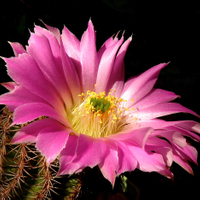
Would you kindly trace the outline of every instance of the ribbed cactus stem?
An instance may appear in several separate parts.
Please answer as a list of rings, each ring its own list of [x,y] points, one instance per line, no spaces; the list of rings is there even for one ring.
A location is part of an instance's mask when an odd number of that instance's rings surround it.
[[[4,173],[3,165],[7,151],[6,149],[6,145],[7,145],[9,141],[8,137],[9,131],[9,127],[12,121],[12,113],[5,107],[6,108],[2,109],[2,115],[0,117],[0,180],[1,180]],[[1,185],[1,181],[0,183]]]
[[[6,134],[4,130],[2,130],[1,135],[1,139],[0,154],[0,178],[1,180],[3,173],[4,175],[3,165],[3,161],[5,157],[6,153],[6,140],[7,142],[6,138]]]
[[[39,173],[38,174],[38,178],[40,178],[41,182],[37,185],[42,188],[37,192],[37,196],[36,199],[51,197],[51,191],[54,191],[55,192],[53,188],[53,180],[54,178],[52,174],[52,169],[51,171],[50,166],[48,166],[45,158],[43,157],[42,157],[40,162],[42,167]]]
[[[23,182],[24,171],[25,165],[25,161],[26,153],[25,144],[22,144],[18,146],[19,157],[14,157],[12,160],[8,161],[12,163],[13,162],[15,164],[8,164],[8,168],[11,169],[11,168],[15,170],[13,171],[9,170],[9,171],[5,173],[5,175],[7,178],[4,182],[3,184],[4,190],[2,193],[2,198],[5,198],[11,196],[9,195],[15,192],[16,196],[18,194],[16,190],[17,188],[21,188],[21,182]],[[13,161],[16,160],[18,161]]]

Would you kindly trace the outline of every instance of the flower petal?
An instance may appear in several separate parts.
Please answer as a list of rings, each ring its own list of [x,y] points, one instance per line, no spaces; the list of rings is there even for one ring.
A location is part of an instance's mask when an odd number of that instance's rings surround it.
[[[170,167],[172,165],[173,161],[173,155],[172,148],[173,148],[166,140],[156,137],[149,137],[146,143],[145,149],[146,147],[147,151],[154,152],[158,153],[162,155],[165,162],[168,167]]]
[[[42,130],[37,137],[36,148],[41,151],[42,155],[44,155],[46,158],[48,164],[50,164],[53,160],[57,159],[56,158],[65,146],[69,135],[71,131],[72,130],[68,129],[60,124],[59,123],[56,123],[52,124],[48,127]]]
[[[109,140],[104,141],[106,142],[108,149],[108,151],[105,156],[103,160],[99,165],[99,167],[104,177],[110,181],[113,186],[114,186],[116,175],[116,173],[119,167],[118,164],[119,161],[117,149],[117,145],[113,142],[112,142]]]
[[[127,171],[131,171],[135,170],[135,169],[137,166],[137,161],[136,159],[128,147],[125,142],[123,142],[117,141],[118,151],[119,163],[119,167],[117,173],[117,175],[119,175],[124,172]]]
[[[14,115],[13,123],[10,125],[18,124],[22,124],[35,119],[42,116],[47,116],[52,118],[58,121],[68,127],[71,127],[66,118],[64,117],[58,112],[50,106],[46,104],[42,103],[26,103],[28,104],[24,104],[16,108]]]
[[[60,48],[57,40],[53,34],[50,35],[52,36],[49,41],[44,35],[40,35],[32,34],[29,40],[29,45],[27,48],[28,53],[32,56],[37,63],[37,64],[48,79],[54,86],[57,89],[58,93],[57,95],[60,95],[65,103],[66,108],[71,108],[72,101],[71,97],[64,75],[62,64],[60,59],[58,59],[58,56],[54,57],[54,54],[56,54],[60,53]]]
[[[146,85],[148,86],[148,82],[152,80],[155,82],[159,74],[160,70],[166,66],[167,66],[167,63],[163,63],[158,65],[157,65],[151,68],[143,73],[137,77],[129,81],[129,83],[128,87],[125,87],[123,93],[121,97],[122,98],[127,100],[127,107],[129,107],[134,103],[130,100],[133,99],[135,100],[135,95]],[[139,95],[141,96],[145,96],[150,89],[150,87],[148,90],[144,90],[142,94]],[[153,87],[153,85],[150,86]],[[137,100],[139,100],[138,98]]]
[[[173,158],[175,162],[179,165],[189,173],[193,175],[193,171],[190,165],[187,160],[182,159],[179,155],[176,154],[172,156],[175,158]]]
[[[98,59],[96,48],[96,36],[92,22],[91,23],[91,19],[88,23],[88,28],[84,33],[82,36],[80,46],[80,59],[82,67],[82,76],[83,92],[85,93],[88,91],[86,90],[91,90],[93,89],[95,84],[96,84],[96,78],[98,67],[99,60]]]
[[[75,35],[71,32],[65,27],[64,28],[62,32],[62,35],[61,35],[64,47],[66,52],[69,57],[71,57],[76,60],[80,60],[80,42]]]
[[[65,52],[64,47],[62,41],[61,42],[61,46],[60,51],[62,62],[64,73],[66,81],[67,82],[72,95],[74,102],[77,102],[79,97],[78,96],[81,92],[81,84],[79,80],[78,74],[75,67],[73,63],[66,53]]]
[[[192,146],[188,144],[182,148],[177,145],[174,145],[175,150],[179,156],[180,157],[184,160],[189,160],[191,162],[195,163],[196,165],[198,164],[197,161],[197,150]]]
[[[135,141],[136,144],[143,148],[144,148],[145,143],[149,135],[152,133],[153,129],[149,127],[147,127],[143,128],[134,130],[128,130],[128,133],[121,133],[112,135],[107,137],[107,138],[112,139],[117,141],[130,140],[128,139]]]
[[[142,99],[136,103],[134,101],[133,106],[133,107],[140,110],[145,108],[148,107],[155,105],[159,103],[163,103],[171,101],[175,99],[179,96],[172,92],[163,90],[161,89],[154,89],[156,90],[152,90],[151,93],[146,96]]]
[[[143,149],[134,145],[126,143],[129,149],[133,155],[136,159],[138,163],[138,168],[143,171],[150,172],[155,171],[157,172],[162,171],[166,169],[166,165],[162,156],[163,155],[161,155],[157,153],[148,153]]]
[[[53,88],[52,86],[47,80],[41,72],[37,65],[31,56],[27,54],[20,54],[19,57],[11,58],[4,58],[4,59],[7,63],[8,73],[13,80],[19,85],[21,85],[33,93],[44,99],[48,102],[56,109],[60,112],[63,113],[65,112],[63,106],[63,104],[59,98],[56,92]]]
[[[1,83],[2,87],[3,86],[10,91],[14,90],[16,88],[14,87],[18,85],[14,82],[4,82],[6,83]]]
[[[184,112],[185,113],[189,113],[198,116],[195,112],[177,103],[161,103],[163,104],[158,104],[147,108],[141,109],[143,110],[136,111],[132,114],[133,116],[144,121],[155,118],[159,117],[176,113]]]
[[[69,167],[68,163],[72,161],[76,156],[77,155],[76,152],[77,147],[78,143],[78,137],[75,135],[70,135],[67,142],[66,147],[61,151],[60,156],[59,163],[60,161],[60,166],[59,170],[58,175],[61,175],[68,174],[69,171],[74,171],[76,170],[70,169],[67,168]]]
[[[193,132],[186,129],[182,128],[179,126],[176,125],[178,124],[174,122],[174,126],[170,126],[165,128],[167,130],[171,130],[180,132],[182,136],[186,136],[191,138],[196,141],[200,141],[200,137],[195,133],[193,133]]]
[[[182,121],[178,121],[176,124],[176,126],[182,127],[183,128],[187,130],[190,130],[196,132],[200,134],[200,123],[190,120],[186,120]]]
[[[58,38],[50,31],[39,26],[35,26],[34,31],[36,35],[41,36],[45,36],[48,40],[50,46],[51,52],[52,50],[52,56],[53,54],[54,59],[59,59],[60,55],[60,46]],[[31,36],[33,35],[32,33]]]
[[[118,52],[116,57],[112,71],[112,77],[111,75],[108,81],[107,90],[113,89],[112,90],[116,89],[115,96],[118,97],[120,96],[123,89],[125,75],[124,68],[124,59],[127,49],[129,45],[132,40],[132,37],[130,37],[123,43]]]
[[[65,173],[70,174],[74,174],[72,173],[78,172],[88,166],[92,168],[100,163],[103,159],[107,151],[107,147],[104,141],[98,138],[94,138],[86,135],[80,134],[78,142],[78,144],[76,152],[76,157],[69,163],[65,166]]]
[[[115,45],[118,41],[118,37],[117,39],[118,35],[117,33],[116,35],[113,39],[113,36],[112,36],[104,42],[104,43],[101,47],[98,52],[98,57],[100,60],[102,56],[106,49],[113,45]]]
[[[17,107],[27,103],[36,102],[44,103],[48,104],[45,100],[34,94],[29,91],[25,88],[21,86],[17,86],[15,83],[15,89],[8,93],[6,93],[0,96],[0,104],[6,104],[7,107],[13,112]]]
[[[154,129],[160,129],[164,128],[168,126],[174,125],[176,123],[173,121],[167,121],[159,119],[152,119],[145,121],[141,121],[140,124],[141,129],[143,127],[152,127]]]
[[[107,85],[112,71],[116,55],[117,52],[120,46],[123,42],[123,36],[119,41],[105,50],[101,58],[99,65],[99,70],[98,70],[96,82],[97,86],[95,87],[95,91],[98,93],[104,91],[107,93],[110,91],[106,90],[107,89]],[[104,79],[104,81],[102,81],[102,76]]]
[[[144,128],[142,129],[141,129],[134,131],[133,137],[130,139],[135,141],[133,142],[136,142],[140,147],[144,149],[145,145],[146,142],[149,136],[153,131],[153,129],[151,128]]]
[[[18,57],[19,54],[27,53],[24,48],[20,43],[14,42],[9,42],[9,43],[13,49],[13,51],[16,57]]]
[[[63,30],[61,36],[65,51],[67,54],[72,60],[73,61],[79,75],[80,80],[81,78],[81,74],[82,68],[81,70],[80,55],[80,42],[73,33],[71,33],[65,26]]]
[[[46,28],[54,34],[59,43],[60,43],[61,37],[59,29],[48,25],[46,24],[42,21],[42,22],[46,27]]]
[[[187,144],[186,140],[182,135],[180,132],[172,130],[155,130],[153,134],[153,135],[157,135],[155,136],[166,138],[171,144],[175,144],[181,147],[182,148],[184,148]]]
[[[44,119],[33,122],[22,128],[15,134],[12,140],[12,144],[23,143],[35,143],[38,135],[42,130],[50,126],[48,125],[50,124],[57,123],[56,121],[52,119],[47,118],[45,119]]]

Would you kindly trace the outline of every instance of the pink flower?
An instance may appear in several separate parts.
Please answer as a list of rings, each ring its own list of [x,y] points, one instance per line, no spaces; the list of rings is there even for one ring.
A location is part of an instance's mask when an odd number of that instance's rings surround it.
[[[173,178],[170,167],[174,161],[190,173],[193,173],[189,162],[197,163],[197,150],[186,142],[185,136],[200,142],[200,124],[192,120],[178,121],[165,121],[157,118],[168,115],[181,112],[188,113],[198,116],[195,112],[177,103],[169,102],[179,97],[172,92],[153,88],[161,69],[168,65],[163,63],[153,67],[140,75],[131,79],[124,83],[124,56],[131,41],[131,37],[124,42],[124,38],[110,37],[97,52],[96,48],[96,36],[92,22],[90,20],[80,42],[65,26],[61,35],[58,29],[46,25],[47,29],[36,26],[25,49],[18,43],[11,43],[16,57],[4,58],[7,65],[8,73],[14,82],[2,84],[11,91],[0,96],[0,103],[5,105],[15,114],[12,125],[32,122],[24,127],[15,134],[12,143],[36,143],[36,146],[47,159],[48,165],[60,154],[60,175],[77,173],[88,166],[92,168],[98,165],[103,175],[114,185],[115,177],[126,171],[132,171],[137,168],[143,171],[150,172],[155,171],[167,177]]]

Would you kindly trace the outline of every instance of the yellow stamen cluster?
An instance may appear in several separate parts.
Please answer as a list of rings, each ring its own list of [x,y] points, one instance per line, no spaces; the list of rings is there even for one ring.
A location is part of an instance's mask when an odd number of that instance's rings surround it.
[[[78,133],[89,135],[93,137],[104,137],[121,131],[122,127],[126,125],[126,117],[125,113],[129,110],[123,106],[126,101],[122,99],[111,95],[111,90],[106,97],[105,91],[98,94],[95,92],[87,90],[87,94],[82,93],[78,96],[82,99],[81,100],[80,104],[73,109],[70,116],[68,120],[69,120],[74,130]]]

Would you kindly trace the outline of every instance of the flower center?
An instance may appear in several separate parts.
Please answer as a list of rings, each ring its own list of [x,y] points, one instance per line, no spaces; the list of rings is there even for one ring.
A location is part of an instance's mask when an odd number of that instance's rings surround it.
[[[79,105],[73,108],[70,116],[68,120],[71,124],[74,130],[78,133],[89,135],[93,137],[103,137],[121,132],[127,124],[127,112],[129,112],[129,109],[125,108],[124,105],[126,101],[121,98],[116,97],[111,95],[111,90],[106,97],[105,92],[96,93],[88,90],[86,95],[83,93],[79,95],[81,101]]]

